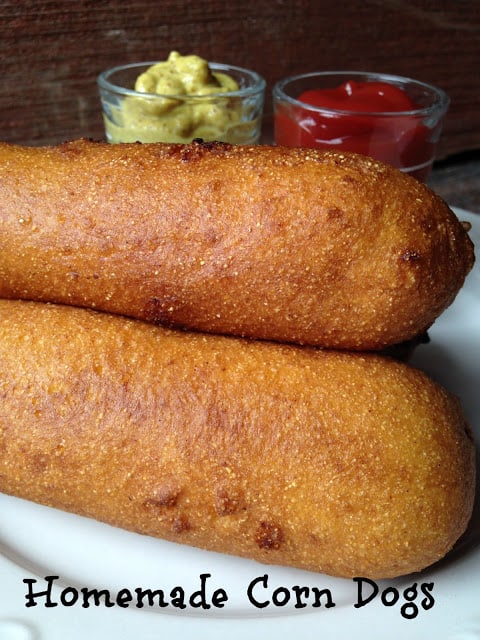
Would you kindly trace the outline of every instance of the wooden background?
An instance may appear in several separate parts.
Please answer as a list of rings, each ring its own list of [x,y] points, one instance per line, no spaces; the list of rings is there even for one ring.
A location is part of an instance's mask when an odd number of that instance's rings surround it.
[[[264,136],[269,136],[271,113],[271,87],[276,80],[291,74],[315,70],[351,69],[380,71],[411,76],[440,86],[449,93],[452,103],[445,126],[439,156],[480,148],[480,1],[398,0],[296,0],[250,0],[222,2],[218,0],[72,0],[68,1],[0,0],[0,139],[30,145],[51,144],[82,136],[104,138],[95,76],[106,68],[127,62],[165,58],[170,50],[198,54],[210,60],[253,68],[266,78],[268,85]]]

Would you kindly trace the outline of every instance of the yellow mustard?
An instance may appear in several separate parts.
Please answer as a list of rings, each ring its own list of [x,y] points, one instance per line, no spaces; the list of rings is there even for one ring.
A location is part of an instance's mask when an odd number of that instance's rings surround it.
[[[145,97],[126,96],[118,108],[112,110],[112,118],[104,118],[107,136],[110,142],[188,142],[195,138],[202,138],[207,141],[218,140],[235,144],[251,142],[252,135],[258,123],[250,119],[241,98],[222,94],[238,91],[239,87],[236,81],[229,75],[211,70],[207,61],[196,55],[183,56],[173,50],[166,61],[158,62],[150,67],[135,80],[135,91],[146,94]]]

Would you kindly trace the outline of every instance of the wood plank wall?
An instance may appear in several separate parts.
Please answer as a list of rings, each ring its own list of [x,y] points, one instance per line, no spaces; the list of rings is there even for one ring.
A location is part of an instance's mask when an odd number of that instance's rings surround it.
[[[127,62],[165,58],[172,48],[184,53],[196,53],[208,59],[256,69],[268,82],[265,128],[268,137],[271,114],[270,92],[274,82],[284,76],[313,70],[342,69],[373,70],[411,76],[441,86],[449,93],[452,103],[445,126],[439,155],[443,157],[480,147],[480,1],[403,0],[372,0],[339,2],[335,0],[250,0],[222,2],[218,0],[46,0],[0,0],[0,139],[30,145],[51,144],[81,136],[103,138],[103,131],[95,77],[103,69]]]

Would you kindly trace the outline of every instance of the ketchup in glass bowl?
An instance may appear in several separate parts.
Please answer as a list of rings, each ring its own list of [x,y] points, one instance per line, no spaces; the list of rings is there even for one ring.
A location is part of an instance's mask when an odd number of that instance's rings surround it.
[[[324,148],[356,152],[390,164],[425,182],[432,167],[444,117],[449,105],[449,98],[443,90],[416,80],[392,75],[350,71],[340,72],[315,72],[287,78],[277,83],[273,89],[275,142],[279,145]]]

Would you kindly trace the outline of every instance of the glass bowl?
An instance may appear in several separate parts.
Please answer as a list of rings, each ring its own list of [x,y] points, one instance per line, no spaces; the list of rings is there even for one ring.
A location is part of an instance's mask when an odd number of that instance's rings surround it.
[[[195,138],[201,138],[206,141],[222,141],[237,144],[257,144],[260,137],[266,82],[260,75],[253,71],[234,66],[212,62],[209,66],[212,72],[227,74],[236,80],[239,89],[235,91],[193,95],[158,94],[134,91],[136,78],[157,63],[153,61],[133,63],[108,69],[99,75],[97,81],[100,97],[107,141],[112,143],[131,142],[163,142],[186,143]]]
[[[274,136],[276,144],[282,145],[324,148],[357,152],[391,164],[423,181],[427,179],[432,166],[445,115],[451,102],[443,90],[415,79],[387,74],[352,71],[336,71],[332,72],[313,72],[286,78],[276,83],[273,90],[274,116]],[[340,87],[346,83],[385,83],[403,91],[415,104],[415,108],[397,111],[349,110],[347,101],[344,108],[318,106],[321,98],[317,98],[317,107],[298,98],[306,91],[332,89]]]

